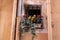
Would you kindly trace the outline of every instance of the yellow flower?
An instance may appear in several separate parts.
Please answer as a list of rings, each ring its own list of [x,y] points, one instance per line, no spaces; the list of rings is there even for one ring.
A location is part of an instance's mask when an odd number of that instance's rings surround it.
[[[34,15],[31,20],[32,20],[33,22],[36,17],[36,15]]]
[[[31,16],[29,16],[28,19],[31,19]]]

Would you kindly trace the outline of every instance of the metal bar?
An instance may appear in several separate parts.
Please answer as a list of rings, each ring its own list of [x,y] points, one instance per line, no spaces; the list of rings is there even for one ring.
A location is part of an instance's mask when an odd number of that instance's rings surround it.
[[[22,8],[23,0],[18,0],[18,11],[17,16],[21,16],[22,12]]]

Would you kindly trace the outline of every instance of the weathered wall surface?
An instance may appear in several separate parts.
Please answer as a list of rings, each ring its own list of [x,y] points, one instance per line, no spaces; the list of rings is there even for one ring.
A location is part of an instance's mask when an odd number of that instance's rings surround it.
[[[53,31],[52,29],[53,33],[53,40],[60,40],[60,0],[51,0],[52,4],[51,3],[52,7],[52,20],[54,25],[53,26]]]
[[[11,32],[12,21],[12,17],[13,7],[13,0],[0,0],[0,40],[10,40]]]

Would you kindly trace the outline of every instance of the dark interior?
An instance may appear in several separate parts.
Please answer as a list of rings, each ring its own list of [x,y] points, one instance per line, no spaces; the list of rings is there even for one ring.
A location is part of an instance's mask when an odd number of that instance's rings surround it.
[[[28,8],[28,13],[27,11],[28,16],[39,15],[40,15],[40,9],[31,9],[29,10]]]
[[[25,12],[27,16],[31,16],[35,15],[38,16],[36,15],[41,15],[41,5],[25,5],[24,8],[25,8]]]

